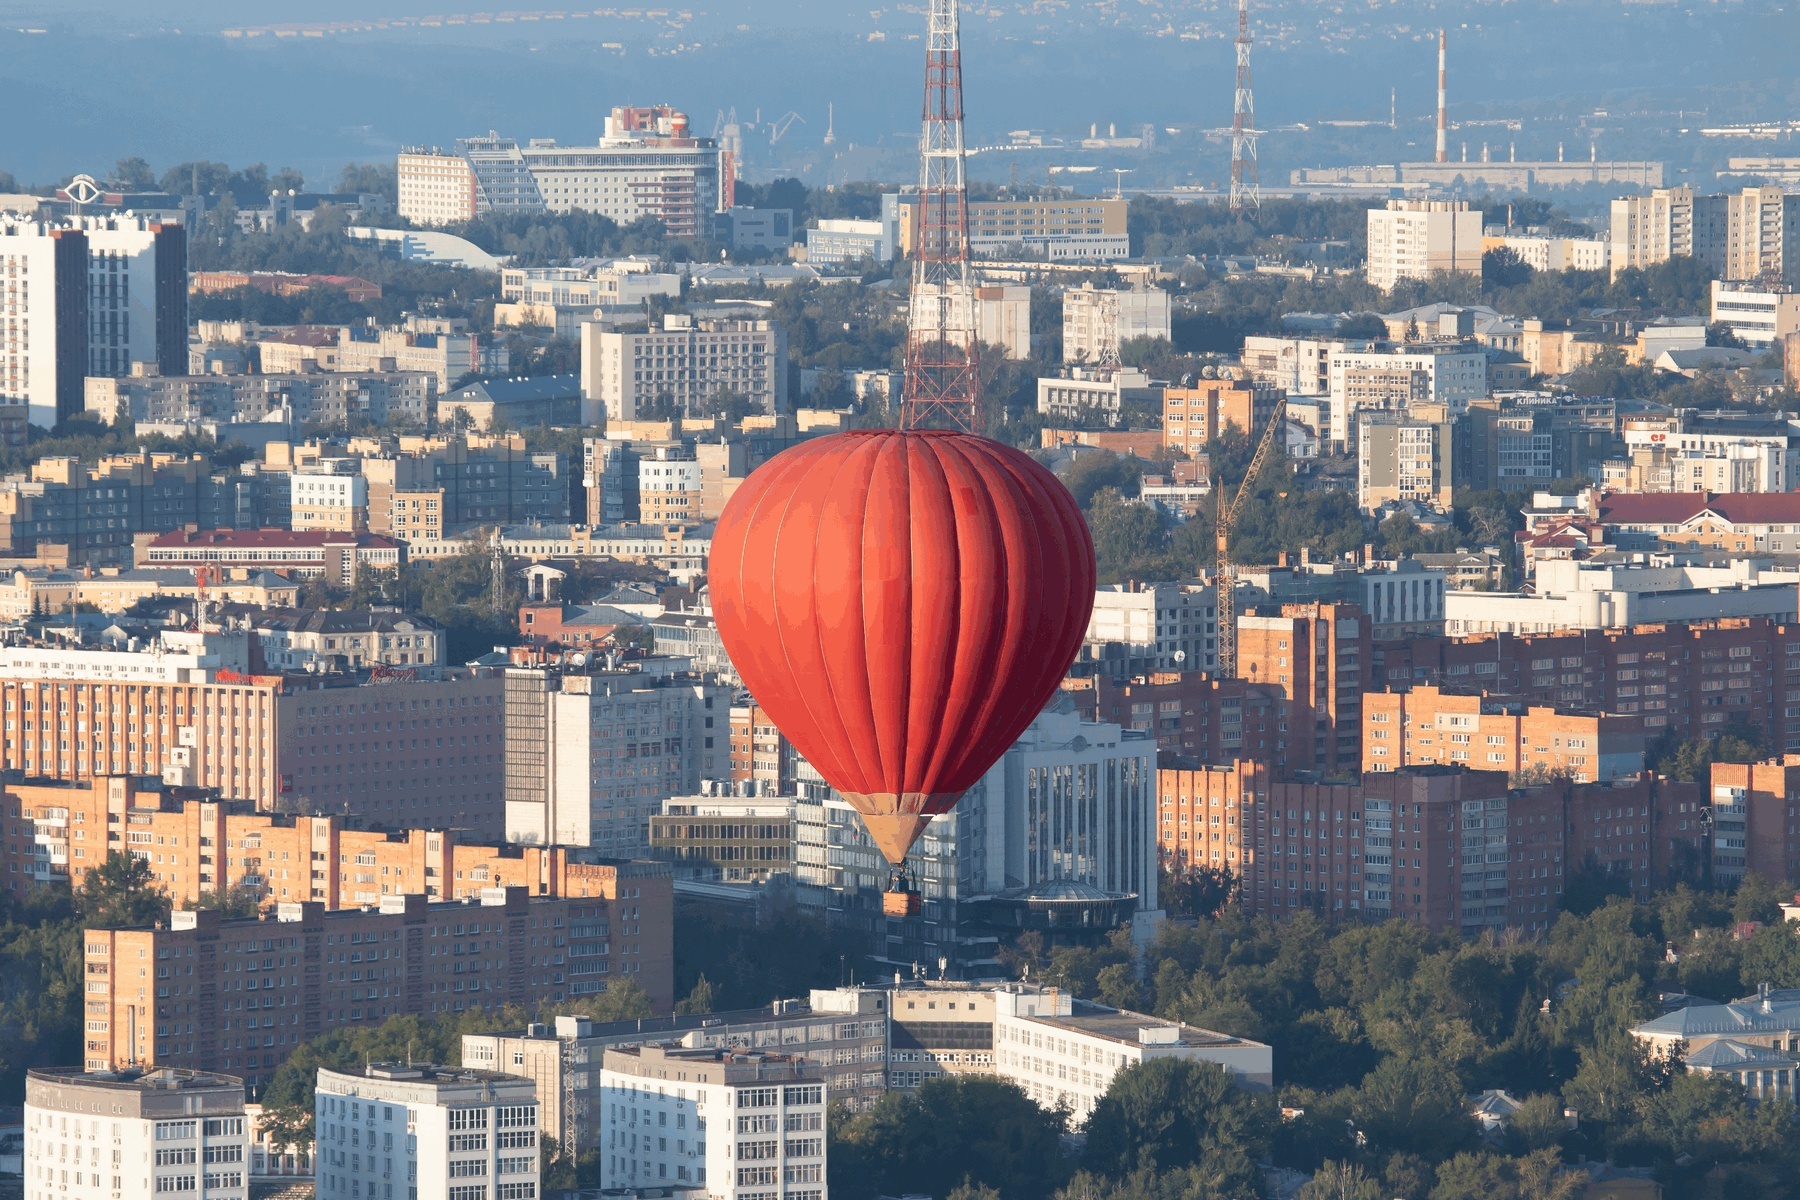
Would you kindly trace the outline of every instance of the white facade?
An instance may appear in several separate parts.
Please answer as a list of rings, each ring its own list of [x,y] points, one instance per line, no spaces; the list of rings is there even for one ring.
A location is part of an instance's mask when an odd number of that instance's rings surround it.
[[[1010,360],[1021,361],[1031,358],[1031,288],[1021,285],[992,285],[978,287],[976,293],[977,314],[980,328],[980,340],[985,344],[1002,347]]]
[[[1133,368],[1105,366],[1096,368],[1080,367],[1067,368],[1067,375],[1040,377],[1037,382],[1037,412],[1059,420],[1076,421],[1100,419],[1112,425],[1118,422],[1124,401],[1128,399],[1156,400],[1160,395],[1143,372]]]
[[[0,340],[0,403],[9,417],[23,410],[31,424],[47,428],[58,421],[58,313],[68,302],[67,291],[80,286],[78,269],[57,270],[58,235],[66,232],[53,225],[0,219]],[[69,353],[79,353],[69,331],[60,331]],[[79,409],[82,402],[78,396],[64,399]]]
[[[320,1200],[539,1200],[540,1184],[536,1084],[533,1080],[485,1071],[406,1064],[370,1064],[361,1074],[319,1069],[315,1092],[315,1192]]]
[[[665,403],[684,414],[722,394],[745,397],[760,413],[778,413],[788,408],[786,333],[771,321],[695,321],[686,315],[667,315],[662,330],[649,332],[609,332],[597,323],[583,324],[581,362],[582,422],[589,425],[638,419],[651,405]]]
[[[94,647],[59,648],[19,646],[0,648],[0,678],[35,680],[90,680],[124,683],[208,682],[221,669],[249,671],[248,642],[240,635],[205,634],[163,629],[159,642],[140,648],[117,649]]]
[[[1290,337],[1271,335],[1250,335],[1245,338],[1241,361],[1257,380],[1283,388],[1289,396],[1327,396],[1330,391],[1330,363],[1332,355],[1352,344],[1333,339]]]
[[[346,530],[355,528],[354,514],[360,511],[366,516],[368,504],[367,481],[360,473],[340,472],[332,468],[336,464],[327,464],[327,470],[300,470],[289,476],[291,527],[296,530],[320,528]]]
[[[1452,637],[1497,632],[1524,634],[1571,630],[1625,628],[1640,624],[1705,620],[1710,618],[1763,616],[1791,620],[1800,596],[1800,572],[1762,569],[1754,560],[1739,559],[1724,567],[1682,566],[1651,563],[1611,564],[1547,558],[1536,563],[1534,594],[1452,591],[1444,598],[1445,634]]]
[[[1657,428],[1648,423],[1627,422],[1621,437],[1629,451],[1662,449],[1667,453],[1672,471],[1672,491],[1728,493],[1755,492],[1785,492],[1800,489],[1800,449],[1791,448],[1790,442],[1800,434],[1800,424],[1790,423],[1786,429],[1738,430],[1692,422],[1693,428]]]
[[[1357,412],[1369,406],[1359,384],[1374,375],[1387,376],[1408,373],[1422,376],[1422,400],[1448,404],[1452,418],[1466,412],[1470,401],[1489,395],[1487,352],[1451,342],[1442,346],[1341,351],[1332,355],[1329,364],[1329,439],[1342,447],[1350,444]]]
[[[1606,270],[1610,261],[1611,243],[1605,240],[1524,235],[1520,236],[1507,236],[1497,239],[1500,244],[1516,252],[1524,263],[1539,271],[1587,270]]]
[[[1750,346],[1766,348],[1800,330],[1800,295],[1786,287],[1773,288],[1758,284],[1714,280],[1711,285],[1711,321],[1729,326],[1732,332]]]
[[[1158,288],[1123,291],[1095,288],[1089,283],[1066,292],[1062,297],[1064,363],[1093,363],[1117,361],[1122,344],[1136,338],[1172,338],[1170,294]]]
[[[1217,669],[1216,602],[1213,587],[1204,584],[1148,583],[1133,591],[1120,584],[1098,587],[1084,642],[1096,652],[1107,643],[1122,644],[1133,661],[1144,660],[1146,669],[1169,671],[1207,671]]]
[[[1480,273],[1483,250],[1482,212],[1470,209],[1466,201],[1389,200],[1387,207],[1368,211],[1368,256],[1366,274],[1369,283],[1386,291],[1403,279],[1426,279],[1438,272],[1469,274]]]
[[[557,679],[533,668],[507,671],[506,837],[509,842],[593,847],[610,857],[640,857],[649,853],[648,820],[668,797],[698,793],[701,780],[729,776],[730,690],[717,685],[670,682],[662,686],[640,674],[570,675]]]
[[[597,1102],[604,1113],[601,1142],[601,1186],[607,1189],[690,1188],[714,1200],[827,1200],[826,1089],[816,1064],[774,1053],[749,1054],[648,1045],[605,1050]]]
[[[1266,1091],[1272,1086],[1272,1048],[1267,1045],[1151,1016],[1075,1001],[1068,991],[1013,984],[994,990],[993,1038],[995,1074],[1025,1090],[1042,1108],[1068,1107],[1070,1128],[1082,1125],[1119,1072],[1154,1059],[1169,1058],[1212,1063],[1224,1068],[1239,1086]]]
[[[73,1068],[29,1071],[26,1081],[24,1172],[25,1200],[119,1200],[123,1197],[178,1195],[204,1200],[245,1200],[248,1194],[248,1149],[242,1080],[227,1076],[171,1068],[87,1073]]]
[[[888,224],[880,220],[822,219],[806,231],[806,262],[816,265],[837,265],[864,261],[887,262],[894,258],[894,249]]]
[[[674,298],[680,295],[681,279],[675,274],[613,266],[588,268],[578,267],[507,268],[502,271],[502,299],[509,302],[559,307],[591,307],[612,306],[635,308],[652,298]]]
[[[157,364],[157,258],[161,225],[142,217],[110,216],[83,219],[89,250],[89,284],[88,307],[89,342],[87,376],[129,376],[134,363]],[[180,266],[185,291],[185,260]],[[185,307],[180,318],[185,322]]]
[[[472,220],[477,214],[477,193],[475,179],[468,160],[464,156],[433,150],[420,149],[400,152],[397,162],[397,213],[417,225],[438,226]]]

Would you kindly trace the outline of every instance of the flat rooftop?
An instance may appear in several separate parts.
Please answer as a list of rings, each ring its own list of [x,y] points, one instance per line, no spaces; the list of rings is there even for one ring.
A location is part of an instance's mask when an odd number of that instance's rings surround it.
[[[1069,1016],[1052,1016],[1040,1015],[1023,1018],[1037,1023],[1135,1046],[1147,1044],[1207,1048],[1231,1046],[1256,1046],[1261,1044],[1231,1035],[1150,1016],[1118,1010],[1076,999]],[[1148,1028],[1160,1031],[1175,1030],[1176,1038],[1171,1042],[1143,1043],[1139,1031]]]

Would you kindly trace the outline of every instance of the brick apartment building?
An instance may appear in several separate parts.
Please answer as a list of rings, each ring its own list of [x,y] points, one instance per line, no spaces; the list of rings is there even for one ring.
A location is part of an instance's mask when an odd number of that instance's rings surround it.
[[[1575,782],[1606,781],[1638,774],[1643,769],[1645,741],[1642,716],[1571,712],[1485,696],[1448,694],[1433,686],[1418,686],[1407,692],[1380,692],[1364,696],[1363,771],[1391,771],[1407,765],[1445,763],[1516,775],[1521,773],[1564,774]]]
[[[432,901],[467,898],[492,887],[524,887],[531,896],[617,898],[620,887],[651,890],[663,905],[670,887],[664,867],[638,862],[602,862],[564,848],[488,844],[470,840],[469,832],[438,828],[386,830],[357,828],[344,815],[303,816],[257,812],[247,803],[131,777],[109,777],[89,780],[6,783],[0,823],[0,878],[11,892],[44,885],[82,887],[88,871],[101,864],[110,850],[130,851],[147,862],[158,885],[179,908],[234,888],[268,904],[314,901],[329,910],[382,903],[391,896],[422,894]]]
[[[1286,712],[1278,716],[1275,733],[1277,754],[1285,753],[1288,769],[1338,773],[1359,771],[1362,699],[1371,686],[1374,652],[1370,618],[1358,605],[1338,603],[1283,604],[1277,613],[1239,616],[1238,625],[1238,668],[1241,679],[1278,688],[1286,703]]]
[[[757,705],[735,705],[730,714],[731,777],[733,781],[753,781],[779,792],[792,791],[795,754],[791,745],[764,710]]]
[[[1587,864],[1621,875],[1641,895],[1676,878],[1703,879],[1706,841],[1714,819],[1704,785],[1675,783],[1652,775],[1621,783],[1579,785],[1560,780],[1529,789],[1508,789],[1506,774],[1442,764],[1417,765],[1364,776],[1360,785],[1272,781],[1261,763],[1239,762],[1227,767],[1159,771],[1159,846],[1168,862],[1225,868],[1238,878],[1244,911],[1278,918],[1306,908],[1334,921],[1396,917],[1467,934],[1505,927],[1541,932],[1553,924],[1569,871]]]
[[[1800,878],[1800,786],[1800,755],[1790,755],[1757,764],[1714,763],[1711,772],[1711,800],[1715,840],[1712,862],[1715,880],[1731,884],[1750,871],[1775,880]]]
[[[1119,682],[1104,674],[1065,680],[1063,688],[1086,720],[1112,723],[1153,734],[1160,752],[1208,764],[1244,759],[1268,763],[1280,774],[1290,767],[1285,741],[1277,732],[1288,713],[1287,698],[1277,686],[1236,679],[1218,680],[1203,672],[1188,672],[1160,672],[1129,682]]]
[[[253,920],[221,920],[218,910],[176,911],[168,928],[87,931],[85,935],[85,1064],[90,1071],[152,1065],[229,1071],[253,1085],[264,1080],[298,1045],[333,1029],[378,1024],[393,1016],[563,1003],[605,991],[609,981],[626,977],[644,986],[658,1012],[673,1007],[672,908],[643,903],[635,887],[619,900],[530,898],[524,888],[493,888],[465,901],[430,902],[422,895],[390,896],[377,907],[330,911],[313,902],[280,905],[277,914]]]

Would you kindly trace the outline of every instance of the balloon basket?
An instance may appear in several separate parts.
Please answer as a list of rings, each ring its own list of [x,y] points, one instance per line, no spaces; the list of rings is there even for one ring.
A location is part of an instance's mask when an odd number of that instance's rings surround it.
[[[883,894],[882,905],[884,916],[900,918],[919,916],[922,904],[920,895],[914,891],[888,891]]]

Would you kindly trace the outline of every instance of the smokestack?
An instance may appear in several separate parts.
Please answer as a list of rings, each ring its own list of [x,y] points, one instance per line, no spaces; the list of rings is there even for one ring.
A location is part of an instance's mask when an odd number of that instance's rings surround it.
[[[1447,81],[1446,58],[1446,31],[1440,28],[1438,66],[1438,94],[1436,160],[1439,164],[1447,162]]]

